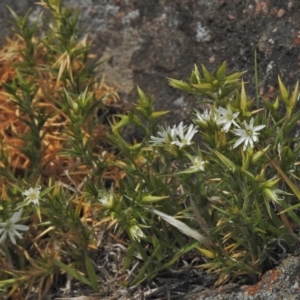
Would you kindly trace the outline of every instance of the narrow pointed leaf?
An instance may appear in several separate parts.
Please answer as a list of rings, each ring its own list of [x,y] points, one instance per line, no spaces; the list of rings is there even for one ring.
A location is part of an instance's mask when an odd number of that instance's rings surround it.
[[[269,159],[273,167],[276,169],[279,174],[290,188],[298,199],[300,202],[300,191],[297,186],[293,183],[279,166],[271,159],[270,158],[267,154],[268,153],[265,153],[266,155]]]
[[[126,125],[129,123],[129,117],[125,115],[116,115],[121,117],[121,119],[117,124],[113,126],[113,131],[125,126]]]
[[[233,171],[235,171],[237,168],[237,166],[230,160],[222,154],[216,151],[214,151],[217,156],[222,163],[227,167]]]
[[[294,91],[290,99],[289,108],[290,106],[290,112],[291,114],[294,108],[295,108],[296,104],[299,94],[299,81],[297,81],[297,83],[295,87]]]
[[[200,90],[211,91],[213,87],[211,83],[200,83],[198,84],[193,84],[192,86]]]
[[[142,202],[155,202],[163,200],[167,198],[169,198],[169,196],[157,196],[147,195],[148,196],[144,196],[142,199]]]
[[[133,258],[135,250],[135,248],[134,244],[132,244],[127,248],[126,252],[126,256],[125,256],[123,268],[126,269],[128,269],[129,268]]]
[[[178,220],[173,217],[155,209],[149,208],[147,208],[147,210],[159,216],[164,220],[170,224],[175,227],[183,233],[197,240],[202,244],[207,247],[210,247],[210,240],[203,235],[198,232],[194,230],[184,223]]]
[[[182,82],[184,81],[169,78],[168,81],[169,81],[169,85],[173,87],[184,91],[191,92],[191,87],[188,83]]]
[[[203,248],[197,247],[196,247],[200,252],[201,254],[208,258],[212,259],[216,257],[216,253],[213,252],[209,250]]]
[[[224,61],[217,71],[217,77],[219,78],[223,78],[221,77],[225,76],[227,68],[227,66],[226,61]]]
[[[87,273],[91,283],[91,286],[96,293],[98,290],[98,286],[97,277],[94,266],[93,265],[90,259],[86,253],[85,256],[85,262]]]
[[[201,68],[202,66],[202,71],[204,78],[207,82],[211,81],[212,79],[211,75],[204,65],[202,63]]]
[[[145,94],[141,88],[140,89],[138,85],[137,88],[137,89],[139,97],[142,101],[147,102],[148,100],[147,96]]]
[[[195,64],[194,71],[192,73],[190,80],[190,84],[197,83],[201,83],[201,79],[199,71],[197,66]]]
[[[281,96],[285,103],[288,104],[288,100],[289,94],[286,88],[281,80],[281,79],[278,75],[278,81],[280,90]]]
[[[53,262],[55,265],[63,270],[72,277],[83,283],[88,285],[91,286],[91,282],[83,275],[81,274],[76,270],[59,261],[55,259],[53,259]]]
[[[242,80],[241,95],[241,103],[240,107],[243,111],[244,110],[247,108],[247,98],[244,86],[244,82]]]
[[[245,73],[247,72],[244,71],[242,72],[236,72],[230,75],[226,76],[226,80],[228,81],[231,80],[235,80],[239,78]]]
[[[155,112],[152,112],[150,116],[152,119],[158,118],[164,115],[169,113],[171,111],[159,111]]]

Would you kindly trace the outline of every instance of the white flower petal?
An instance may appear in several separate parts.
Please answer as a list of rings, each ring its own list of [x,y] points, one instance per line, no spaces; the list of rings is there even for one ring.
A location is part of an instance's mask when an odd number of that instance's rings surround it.
[[[252,130],[255,131],[257,131],[262,129],[267,126],[265,125],[260,125],[258,126],[254,126]]]
[[[233,114],[233,117],[234,119],[239,116],[240,112],[237,112]]]
[[[254,123],[254,119],[255,118],[251,117],[249,125],[250,128],[253,128]]]
[[[22,234],[18,232],[15,230],[11,230],[9,233],[9,235],[17,236],[18,238],[22,238]]]
[[[246,131],[249,130],[249,126],[246,121],[245,119],[243,123],[244,123],[244,126]]]
[[[229,128],[230,130],[231,123],[227,123],[227,125],[226,123],[222,129],[224,132],[228,132]]]
[[[223,124],[227,122],[227,119],[224,117],[222,117],[218,119],[216,123],[218,125],[219,125]]]
[[[16,230],[26,231],[29,230],[29,227],[25,225],[19,224],[17,224],[14,226]]]
[[[0,239],[0,244],[6,239],[7,233],[8,232],[4,231]]]
[[[244,129],[234,129],[234,132],[236,135],[243,136],[247,133],[246,132]]]
[[[15,222],[19,221],[20,218],[23,212],[23,208],[22,207],[19,211],[14,213],[11,219],[12,224],[13,223],[17,223]]]
[[[233,146],[233,148],[235,148],[245,141],[245,137],[240,137],[235,143]]]
[[[240,128],[240,126],[233,120],[232,122],[236,127]]]
[[[9,233],[8,231],[9,237],[10,239],[13,244],[16,244],[16,240],[13,234],[11,234],[13,233],[9,231]]]
[[[227,113],[232,111],[231,110],[230,107],[228,110],[222,107],[218,107],[220,108],[216,109],[217,112],[223,115],[229,114]]]
[[[255,147],[254,146],[253,139],[251,138],[246,139],[248,140],[248,144],[249,143],[251,148]]]

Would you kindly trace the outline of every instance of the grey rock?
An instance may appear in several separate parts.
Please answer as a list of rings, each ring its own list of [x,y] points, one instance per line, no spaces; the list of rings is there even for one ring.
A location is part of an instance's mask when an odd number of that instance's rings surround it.
[[[189,294],[183,299],[188,300],[265,300],[300,300],[300,256],[290,256],[285,259],[282,262],[276,269],[266,272],[257,284],[249,286],[245,285],[241,286],[234,284],[227,285],[214,289],[208,289],[199,293],[195,292],[194,295]]]

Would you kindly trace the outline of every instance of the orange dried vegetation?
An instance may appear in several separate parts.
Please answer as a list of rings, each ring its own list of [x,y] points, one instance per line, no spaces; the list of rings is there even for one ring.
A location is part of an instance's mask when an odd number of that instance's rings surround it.
[[[67,132],[71,121],[58,105],[64,88],[68,89],[54,74],[43,68],[47,62],[47,48],[41,43],[37,44],[34,58],[37,66],[42,66],[34,71],[39,75],[33,79],[32,75],[28,75],[28,80],[33,80],[38,89],[33,100],[32,104],[35,108],[51,114],[44,125],[40,135],[43,136],[42,147],[42,169],[41,180],[53,177],[59,180],[64,181],[66,170],[74,183],[79,185],[85,177],[90,171],[87,166],[82,165],[79,158],[62,156],[60,152],[68,146],[68,139]],[[30,164],[29,158],[21,151],[24,142],[19,135],[28,134],[29,128],[20,118],[26,119],[25,114],[21,111],[11,95],[5,91],[3,83],[9,84],[16,78],[17,74],[15,64],[23,61],[22,50],[26,47],[24,42],[20,37],[16,36],[7,40],[6,44],[0,51],[0,148],[5,155],[6,161],[0,161],[0,168],[9,168],[16,178],[23,175]],[[96,81],[90,89],[94,94],[96,99],[106,96],[104,105],[109,107],[120,100],[115,88],[107,85],[102,81]],[[103,124],[97,124],[91,132],[87,129],[82,128],[85,137],[95,142],[95,155],[100,155],[103,151],[103,144],[96,142],[103,140],[107,130]],[[84,67],[83,61],[74,59],[72,66],[68,66],[72,72],[78,72]],[[5,197],[5,179],[0,177],[0,196]],[[107,175],[111,179],[112,174],[118,177],[118,170],[113,168],[109,170]],[[58,74],[61,76],[61,69]],[[60,58],[56,58],[58,63]]]

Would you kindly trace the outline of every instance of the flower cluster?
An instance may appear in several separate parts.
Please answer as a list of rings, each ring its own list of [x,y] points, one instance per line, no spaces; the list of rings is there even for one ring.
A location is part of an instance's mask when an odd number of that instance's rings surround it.
[[[222,125],[222,131],[227,133],[231,128],[233,124],[235,127],[232,132],[237,136],[239,136],[238,140],[234,143],[233,148],[235,148],[244,142],[243,151],[247,150],[248,145],[250,148],[254,148],[254,143],[258,142],[259,131],[265,127],[265,125],[254,126],[254,117],[251,118],[249,124],[244,120],[243,125],[243,129],[236,121],[241,112],[233,112],[231,108],[228,105],[227,109],[220,107],[216,109],[212,109],[211,111],[205,110],[203,114],[197,111],[195,113],[196,118],[194,120],[195,123],[204,128],[208,128],[208,122],[211,121],[218,125]]]
[[[176,127],[175,125],[171,128],[169,125],[166,129],[161,126],[160,127],[160,131],[158,131],[158,137],[152,136],[151,135],[151,140],[150,142],[155,144],[157,146],[170,143],[174,141],[176,138]]]
[[[192,124],[188,127],[181,122],[178,126],[174,125],[173,127],[169,127],[169,125],[165,130],[162,126],[160,131],[158,133],[158,137],[152,136],[150,142],[154,144],[156,146],[161,146],[169,144],[178,146],[181,149],[192,144],[192,139],[196,132],[197,134],[197,127]]]
[[[17,207],[18,208],[16,209],[21,208],[19,211],[14,213],[12,217],[5,222],[1,222],[0,225],[0,244],[4,241],[6,240],[7,236],[8,236],[13,244],[16,244],[16,238],[14,237],[21,238],[22,238],[22,234],[21,234],[17,231],[26,231],[30,228],[28,226],[20,224],[16,224],[20,219],[23,212],[23,208],[20,207],[25,206],[26,206],[30,204],[31,203],[35,206],[38,212],[39,218],[40,216],[39,203],[41,195],[40,196],[41,186],[36,186],[38,187],[28,189],[21,193],[24,197],[24,200],[22,204]]]
[[[193,121],[200,126],[207,127],[207,123],[210,121],[212,114],[212,110],[210,110],[210,111],[206,109],[202,114],[198,111],[196,109],[195,113],[196,119]]]

